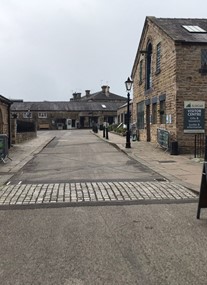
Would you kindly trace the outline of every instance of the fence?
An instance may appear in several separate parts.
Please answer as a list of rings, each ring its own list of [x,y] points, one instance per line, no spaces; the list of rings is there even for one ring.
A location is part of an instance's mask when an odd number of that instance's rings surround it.
[[[205,148],[205,134],[201,133],[199,134],[195,134],[194,145],[194,157],[197,158],[204,158]]]
[[[17,120],[16,122],[17,124],[17,133],[33,132],[37,131],[36,130],[36,127],[34,122],[30,122]]]

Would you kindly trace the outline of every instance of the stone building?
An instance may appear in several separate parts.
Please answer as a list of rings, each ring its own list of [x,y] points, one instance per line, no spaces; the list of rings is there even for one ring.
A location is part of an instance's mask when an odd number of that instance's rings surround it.
[[[122,123],[126,125],[127,123],[127,107],[128,103],[126,103],[124,104],[118,108],[117,113],[117,118],[118,122],[116,123],[120,124]],[[130,116],[130,124],[132,124],[133,123],[132,110],[133,103],[131,99],[129,104]]]
[[[70,101],[64,102],[58,101],[54,102],[50,101],[36,102],[25,102],[22,100],[17,100],[13,102],[12,109],[12,114],[21,120],[31,121],[35,121],[38,129],[66,129],[87,128],[91,128],[94,124],[103,125],[104,122],[111,124],[116,122],[117,118],[117,109],[127,101],[127,98],[114,94],[109,91],[109,86],[102,86],[102,90],[91,95],[90,90],[86,90],[85,96],[81,96],[81,93],[74,93],[73,97]]]
[[[1,95],[0,96],[0,134],[6,134],[8,137],[8,143],[10,147],[11,132],[10,121],[10,107],[12,103],[9,99],[6,98]]]
[[[207,91],[207,19],[185,19],[146,17],[142,33],[134,63],[131,76],[134,82],[133,89],[133,114],[136,118],[139,135],[140,140],[156,142],[166,138],[168,141],[167,149],[175,140],[181,153],[192,151],[195,135],[206,133],[207,127],[206,121]],[[162,132],[160,137],[160,129]]]

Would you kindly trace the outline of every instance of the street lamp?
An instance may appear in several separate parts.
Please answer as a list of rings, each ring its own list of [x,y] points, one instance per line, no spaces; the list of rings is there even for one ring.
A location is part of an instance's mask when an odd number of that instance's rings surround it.
[[[124,147],[128,148],[131,148],[130,135],[130,92],[132,87],[133,81],[128,77],[127,81],[125,81],[126,89],[128,93],[127,94],[127,124],[126,141],[126,146]]]

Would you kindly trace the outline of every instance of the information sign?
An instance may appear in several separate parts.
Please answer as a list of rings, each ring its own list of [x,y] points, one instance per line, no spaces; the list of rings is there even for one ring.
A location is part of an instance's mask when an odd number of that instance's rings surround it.
[[[184,133],[204,133],[205,131],[205,101],[184,101]]]

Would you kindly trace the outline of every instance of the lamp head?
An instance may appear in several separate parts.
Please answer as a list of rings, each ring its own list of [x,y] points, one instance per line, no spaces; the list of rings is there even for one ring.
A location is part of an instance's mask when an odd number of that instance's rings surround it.
[[[132,87],[133,82],[134,81],[130,80],[129,76],[126,82],[125,80],[126,90],[129,91],[130,91]]]

